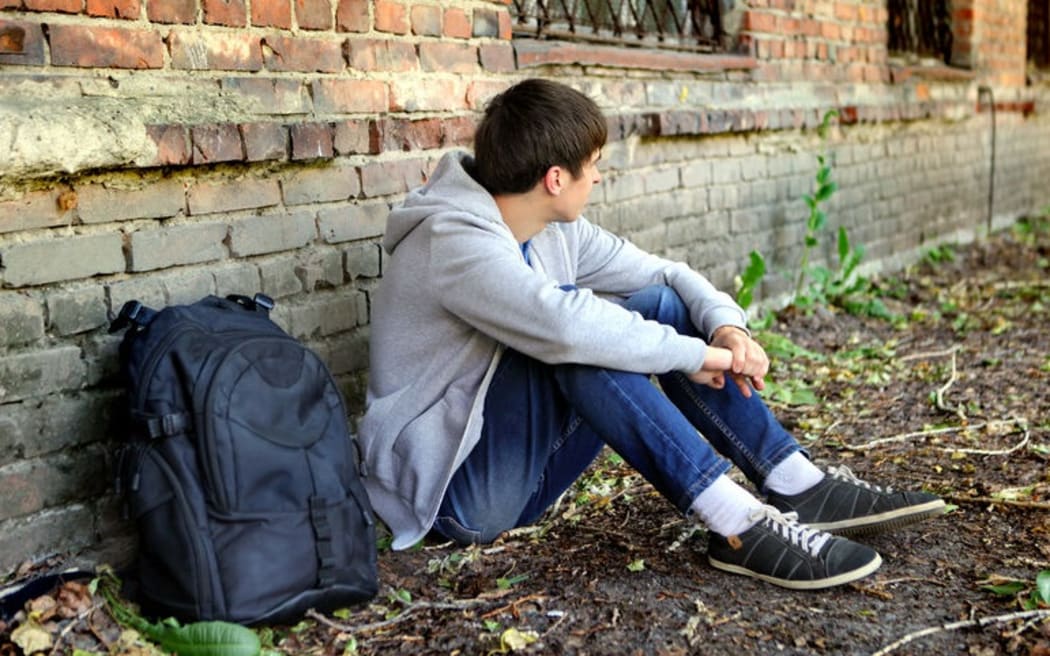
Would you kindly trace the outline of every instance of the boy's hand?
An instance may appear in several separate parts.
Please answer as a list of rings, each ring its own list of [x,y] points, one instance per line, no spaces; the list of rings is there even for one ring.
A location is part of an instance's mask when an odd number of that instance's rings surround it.
[[[732,365],[733,355],[731,351],[724,348],[709,346],[706,352],[704,361],[701,369],[686,376],[695,383],[709,386],[716,389],[722,389],[725,384],[725,375]]]
[[[762,391],[765,387],[764,378],[769,368],[769,361],[764,349],[743,330],[734,326],[722,326],[714,331],[710,343],[712,347],[729,350],[732,355],[732,362],[727,373],[738,386],[745,397],[751,397],[752,388]]]

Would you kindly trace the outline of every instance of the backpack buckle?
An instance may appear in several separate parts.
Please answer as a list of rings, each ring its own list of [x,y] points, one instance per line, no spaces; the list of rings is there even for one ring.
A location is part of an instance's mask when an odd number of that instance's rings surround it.
[[[130,300],[125,303],[116,317],[110,316],[111,322],[108,332],[111,334],[119,331],[132,324],[142,327],[147,325],[157,313],[137,300]]]

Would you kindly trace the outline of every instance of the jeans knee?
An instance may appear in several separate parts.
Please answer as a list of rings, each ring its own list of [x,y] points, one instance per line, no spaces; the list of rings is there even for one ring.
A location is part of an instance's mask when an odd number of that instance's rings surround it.
[[[679,324],[690,325],[688,308],[677,292],[671,287],[664,285],[652,285],[641,290],[629,298],[625,304],[626,308],[637,312],[647,319],[658,321],[662,323],[679,327]]]

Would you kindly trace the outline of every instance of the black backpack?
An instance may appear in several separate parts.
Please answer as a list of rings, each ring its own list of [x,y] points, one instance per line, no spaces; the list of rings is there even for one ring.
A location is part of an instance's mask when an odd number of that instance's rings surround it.
[[[116,486],[137,525],[140,540],[137,568],[139,600],[145,613],[188,620],[226,620],[245,624],[294,622],[310,607],[324,612],[372,598],[377,592],[375,525],[371,506],[359,477],[360,457],[349,429],[341,395],[323,361],[269,319],[273,301],[259,293],[255,298],[209,296],[193,304],[167,307],[157,313],[136,301],[128,301],[110,327],[110,333],[129,327],[120,346],[120,365],[126,382],[129,442],[119,451]]]

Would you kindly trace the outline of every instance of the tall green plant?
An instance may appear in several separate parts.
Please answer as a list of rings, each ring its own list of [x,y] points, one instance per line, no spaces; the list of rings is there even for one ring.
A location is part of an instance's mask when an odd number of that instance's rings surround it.
[[[797,275],[793,300],[797,302],[802,296],[807,279],[811,277],[810,255],[813,248],[819,245],[818,236],[823,230],[827,222],[827,214],[821,209],[823,204],[830,200],[837,188],[837,183],[831,180],[831,166],[828,162],[826,152],[821,152],[817,157],[819,166],[816,176],[816,183],[814,192],[803,197],[810,212],[806,222],[806,233]],[[832,119],[838,116],[837,110],[831,110],[825,113],[818,131],[822,142],[826,142],[828,132]]]

